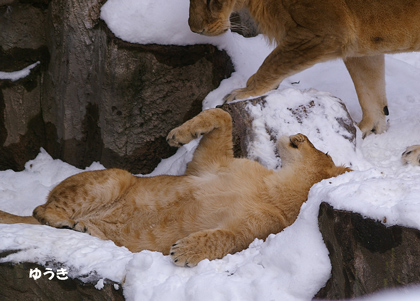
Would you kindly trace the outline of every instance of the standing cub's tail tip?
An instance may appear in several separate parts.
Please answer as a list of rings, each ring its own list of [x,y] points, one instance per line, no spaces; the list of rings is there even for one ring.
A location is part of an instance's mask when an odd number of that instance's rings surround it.
[[[32,216],[20,216],[8,213],[0,210],[0,223],[3,224],[14,224],[18,223],[33,224],[41,224],[39,221]]]

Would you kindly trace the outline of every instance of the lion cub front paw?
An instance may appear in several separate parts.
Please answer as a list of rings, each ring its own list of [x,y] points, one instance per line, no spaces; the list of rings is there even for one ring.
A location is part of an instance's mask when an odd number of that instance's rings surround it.
[[[169,145],[176,147],[180,147],[199,137],[202,133],[198,131],[195,131],[191,132],[189,128],[185,126],[181,126],[171,130],[166,139]]]
[[[215,230],[205,230],[193,233],[186,237],[179,240],[171,247],[170,254],[175,264],[179,266],[184,266],[191,267],[196,265],[201,261],[205,259],[211,260],[224,257],[224,256],[237,250],[236,237],[232,231],[220,229]]]
[[[408,147],[404,153],[402,155],[402,162],[405,164],[410,164],[416,166],[420,166],[420,145],[415,145]]]
[[[171,246],[170,255],[174,263],[179,266],[186,267],[192,267],[196,266],[199,262],[205,259],[215,259],[211,251],[212,247],[209,244],[207,240],[208,236],[206,233],[202,233],[198,232],[186,237],[179,240]]]
[[[170,255],[173,261],[177,266],[188,267],[193,267],[197,265],[201,260],[205,259],[202,253],[205,250],[201,250],[193,241],[188,241],[188,237],[183,239],[179,240],[174,244],[172,246],[170,251]]]

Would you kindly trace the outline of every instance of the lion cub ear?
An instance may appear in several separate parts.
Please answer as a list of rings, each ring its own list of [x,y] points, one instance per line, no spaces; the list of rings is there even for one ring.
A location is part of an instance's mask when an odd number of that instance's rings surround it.
[[[353,170],[349,168],[344,166],[334,166],[330,171],[330,175],[331,177],[335,177],[339,175],[344,174],[346,172],[350,172]]]

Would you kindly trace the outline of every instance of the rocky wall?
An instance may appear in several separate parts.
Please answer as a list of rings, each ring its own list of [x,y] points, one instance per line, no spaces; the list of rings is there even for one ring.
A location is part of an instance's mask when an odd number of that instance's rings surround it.
[[[0,80],[0,169],[22,170],[25,162],[37,156],[41,146],[55,158],[59,158],[78,167],[88,166],[94,161],[99,161],[107,167],[121,167],[135,173],[147,173],[152,171],[162,158],[168,157],[175,152],[165,141],[166,134],[172,129],[200,112],[202,108],[202,101],[208,93],[216,88],[221,80],[229,76],[234,69],[227,54],[211,45],[171,46],[131,44],[117,39],[99,18],[101,0],[82,1],[78,0],[36,1],[22,1],[0,2],[0,70],[9,72],[19,70],[39,60],[39,65],[32,70],[29,76],[16,81]]]

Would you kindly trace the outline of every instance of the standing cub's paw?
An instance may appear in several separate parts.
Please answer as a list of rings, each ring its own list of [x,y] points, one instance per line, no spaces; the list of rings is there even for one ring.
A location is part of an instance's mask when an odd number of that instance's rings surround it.
[[[226,95],[223,99],[224,103],[229,103],[235,101],[235,100],[246,99],[250,97],[258,95],[259,94],[252,91],[251,91],[247,88],[242,88],[234,90],[232,92]]]
[[[402,155],[402,162],[405,164],[409,164],[417,166],[420,166],[420,145],[415,145],[408,147],[404,153]]]
[[[385,132],[388,126],[387,122],[386,117],[389,113],[388,111],[388,107],[384,107],[383,112],[377,112],[373,116],[365,117],[360,121],[358,125],[360,130],[362,131],[363,138],[365,138],[371,134],[381,134]]]
[[[229,103],[239,99],[241,99],[241,98],[240,94],[242,89],[236,89],[238,90],[233,90],[232,92],[228,94],[223,98],[223,102],[225,103]]]

